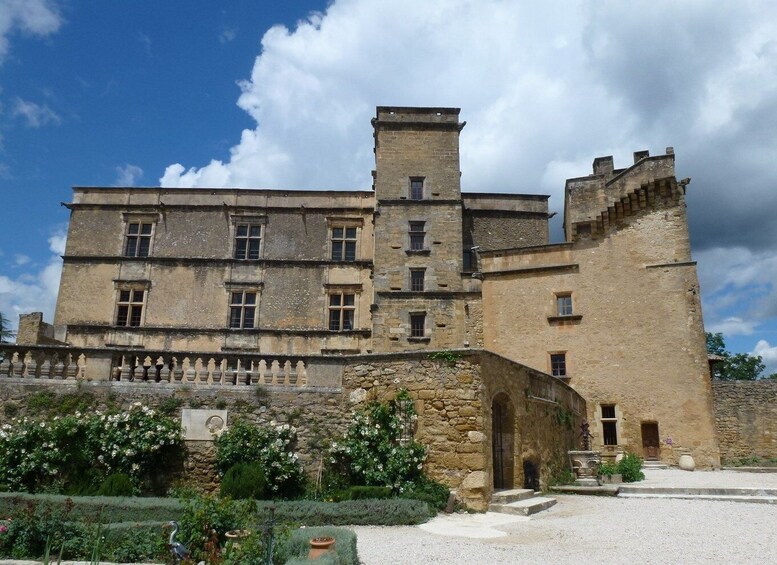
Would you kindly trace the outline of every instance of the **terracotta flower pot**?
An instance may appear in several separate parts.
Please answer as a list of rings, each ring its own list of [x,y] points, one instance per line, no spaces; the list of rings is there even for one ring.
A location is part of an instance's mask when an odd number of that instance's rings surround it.
[[[328,551],[333,550],[335,543],[335,539],[332,537],[320,537],[316,538],[312,538],[310,541],[311,548],[309,552],[308,559],[315,560]]]

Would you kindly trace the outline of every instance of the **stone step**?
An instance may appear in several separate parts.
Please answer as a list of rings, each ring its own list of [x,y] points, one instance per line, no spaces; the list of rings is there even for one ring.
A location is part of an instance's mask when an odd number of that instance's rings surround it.
[[[667,464],[660,461],[649,461],[645,460],[647,461],[643,461],[642,468],[644,469],[648,469],[652,470],[657,469],[668,469],[670,468]]]
[[[507,504],[518,501],[529,499],[535,496],[535,492],[531,489],[511,489],[505,490],[494,491],[492,498],[492,503],[497,504]]]
[[[535,514],[553,506],[557,501],[553,498],[541,496],[534,496],[534,497],[505,504],[496,504],[492,503],[489,507],[490,512],[528,516]]]
[[[618,496],[627,496],[640,495],[641,497],[658,496],[667,497],[671,496],[680,497],[759,497],[773,498],[777,499],[777,489],[773,488],[743,487],[730,488],[720,487],[660,487],[633,485],[622,485],[619,490]]]
[[[686,495],[680,494],[660,494],[636,493],[620,494],[619,492],[618,497],[627,498],[656,499],[664,498],[669,499],[704,500],[726,501],[737,502],[772,504],[777,504],[777,497],[765,496],[746,496],[724,495],[696,495],[690,494]]]

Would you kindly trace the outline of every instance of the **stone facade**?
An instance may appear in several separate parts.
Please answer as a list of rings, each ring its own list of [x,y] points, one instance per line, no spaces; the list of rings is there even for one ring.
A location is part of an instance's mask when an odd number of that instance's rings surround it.
[[[714,397],[715,415],[721,458],[724,463],[735,463],[745,458],[777,459],[777,381],[772,380],[750,381],[721,381],[713,380],[712,385]]]
[[[612,456],[623,449],[675,465],[680,454],[690,450],[699,466],[707,468],[720,466],[712,407],[712,396],[695,263],[691,260],[684,201],[685,185],[674,180],[673,154],[651,157],[636,153],[636,163],[628,169],[613,171],[611,158],[594,161],[594,175],[567,181],[565,224],[568,242],[534,248],[483,252],[482,257],[485,348],[565,379],[587,399],[594,448]]]

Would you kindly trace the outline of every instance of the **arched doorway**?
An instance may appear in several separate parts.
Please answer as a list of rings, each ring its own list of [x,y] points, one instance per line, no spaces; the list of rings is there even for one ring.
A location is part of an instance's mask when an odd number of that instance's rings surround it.
[[[514,472],[513,468],[514,462],[514,434],[515,424],[514,409],[507,394],[501,393],[495,396],[492,402],[492,460],[494,489],[513,489]]]

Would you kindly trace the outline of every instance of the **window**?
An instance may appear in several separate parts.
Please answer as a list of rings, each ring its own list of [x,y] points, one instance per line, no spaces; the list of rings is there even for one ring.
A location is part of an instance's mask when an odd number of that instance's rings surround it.
[[[124,252],[124,256],[129,257],[148,257],[150,252],[152,234],[153,230],[153,223],[141,222],[128,222],[126,228]]]
[[[260,255],[262,225],[258,223],[235,223],[235,235],[234,258],[241,260],[247,260],[258,259]]]
[[[604,445],[617,445],[617,419],[615,409],[615,405],[601,405],[601,416],[603,431],[603,439]]]
[[[425,323],[426,313],[411,313],[410,316],[410,337],[419,338],[425,337]]]
[[[329,331],[345,331],[354,329],[355,305],[355,295],[350,293],[338,292],[329,295]]]
[[[423,200],[424,179],[422,178],[410,178],[410,200]]]
[[[145,293],[145,289],[120,289],[117,305],[116,326],[137,327],[141,325]]]
[[[357,227],[340,227],[332,227],[331,232],[331,259],[339,261],[356,261]]]
[[[411,291],[424,291],[424,287],[425,269],[410,269],[410,287]]]
[[[572,299],[571,294],[566,293],[564,294],[556,294],[556,307],[558,316],[570,316],[573,314]]]
[[[566,353],[554,353],[550,354],[551,374],[556,377],[567,377],[566,357]]]
[[[477,270],[477,255],[475,251],[469,250],[463,250],[463,266],[464,272],[472,272]]]
[[[425,246],[425,221],[409,221],[409,229],[410,249],[416,251],[424,250]]]
[[[230,301],[230,312],[229,327],[237,329],[246,328],[254,328],[256,319],[257,296],[257,292],[253,291],[232,291]]]

